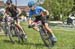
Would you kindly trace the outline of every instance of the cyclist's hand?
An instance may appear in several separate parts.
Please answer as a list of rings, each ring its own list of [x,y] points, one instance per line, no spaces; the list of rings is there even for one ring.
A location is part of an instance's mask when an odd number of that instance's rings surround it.
[[[47,15],[46,18],[49,19],[49,15]]]
[[[28,25],[28,28],[32,28],[32,25]]]

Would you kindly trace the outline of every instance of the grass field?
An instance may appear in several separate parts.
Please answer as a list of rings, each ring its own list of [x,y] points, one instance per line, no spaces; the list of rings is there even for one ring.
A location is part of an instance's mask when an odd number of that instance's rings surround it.
[[[41,39],[39,33],[40,32],[37,32],[32,29],[27,28],[27,24],[26,23],[22,23],[22,26],[26,32],[28,36],[28,40],[27,40],[26,44],[20,44],[16,42],[17,43],[13,44],[10,42],[8,37],[4,36],[0,36],[0,49],[48,49],[44,44]],[[54,49],[75,49],[75,30],[73,29],[69,29],[61,27],[62,28],[57,27],[57,28],[52,27],[53,30],[58,40],[58,41],[54,47],[51,48]]]

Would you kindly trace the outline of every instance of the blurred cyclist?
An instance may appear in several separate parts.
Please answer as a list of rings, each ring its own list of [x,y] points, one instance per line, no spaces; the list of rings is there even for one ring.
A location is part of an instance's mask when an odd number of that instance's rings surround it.
[[[5,9],[1,8],[0,11],[0,32],[2,28],[3,30],[2,25],[3,27],[3,22],[2,24],[4,17]]]
[[[9,17],[13,18],[16,23],[16,25],[19,29],[23,31],[24,35],[25,34],[23,29],[22,28],[20,24],[20,22],[18,18],[21,13],[21,10],[14,5],[13,5],[11,0],[7,0],[6,4],[6,8],[5,15],[7,16],[11,16]]]
[[[35,2],[34,1],[30,1],[29,3],[28,1],[28,6],[30,9],[29,14],[29,18],[28,22],[29,26],[28,27],[30,28],[32,24],[35,24],[35,22],[42,21],[43,26],[48,30],[50,35],[51,35],[50,39],[51,39],[53,43],[56,43],[57,40],[52,30],[49,28],[47,20],[47,16],[49,16],[49,12],[47,10],[40,6],[36,6]],[[33,28],[34,30],[35,28],[35,30],[40,32],[39,28],[35,25]],[[35,18],[35,20],[33,22],[31,18],[32,18],[33,15]]]

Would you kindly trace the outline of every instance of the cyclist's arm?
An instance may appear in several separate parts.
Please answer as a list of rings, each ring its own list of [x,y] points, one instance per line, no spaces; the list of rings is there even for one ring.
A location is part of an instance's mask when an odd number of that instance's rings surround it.
[[[49,11],[47,10],[42,10],[45,11],[47,13],[47,17],[49,15]]]
[[[28,20],[28,24],[31,25],[32,21],[30,17]]]
[[[47,14],[48,15],[49,15],[49,11],[45,9],[42,7],[40,7],[41,10],[46,12]]]
[[[10,14],[10,11],[9,13],[8,8],[6,8],[4,13],[4,17],[7,16],[11,15]]]
[[[30,10],[29,15],[28,19],[29,18],[28,20],[28,24],[31,25],[32,21],[32,19],[31,19],[33,14],[32,13]]]
[[[17,8],[18,12],[18,16],[22,13],[21,9]]]
[[[6,11],[4,14],[4,18],[6,16],[10,16],[9,15]]]
[[[49,15],[49,11],[47,9],[46,11],[47,15]]]

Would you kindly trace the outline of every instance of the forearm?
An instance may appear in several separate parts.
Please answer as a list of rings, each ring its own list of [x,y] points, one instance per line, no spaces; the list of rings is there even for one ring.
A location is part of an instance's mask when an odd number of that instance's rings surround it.
[[[29,26],[32,22],[31,18],[29,18],[28,22]]]
[[[17,14],[20,15],[22,12],[21,11]]]
[[[6,13],[5,12],[4,17],[9,16],[9,15],[10,14]]]
[[[18,12],[18,16],[23,12],[18,8],[17,7]]]
[[[49,15],[49,11],[46,10],[47,14],[48,15]]]

